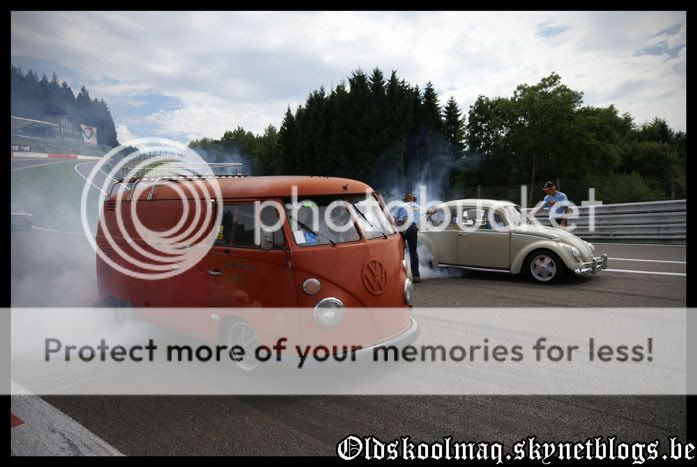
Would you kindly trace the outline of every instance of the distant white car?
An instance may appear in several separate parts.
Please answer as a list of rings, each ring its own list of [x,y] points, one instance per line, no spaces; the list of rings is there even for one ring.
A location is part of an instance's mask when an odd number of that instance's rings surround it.
[[[32,219],[33,215],[30,211],[23,209],[14,203],[11,203],[11,230],[30,230],[32,227]]]
[[[479,199],[464,199],[447,202],[437,206],[438,211],[427,218],[426,227],[422,227],[418,235],[418,240],[430,253],[430,261],[433,267],[456,267],[468,269],[527,274],[539,283],[554,283],[571,273],[587,275],[607,268],[607,255],[595,256],[593,245],[562,229],[544,226],[528,219],[519,206],[511,202]]]

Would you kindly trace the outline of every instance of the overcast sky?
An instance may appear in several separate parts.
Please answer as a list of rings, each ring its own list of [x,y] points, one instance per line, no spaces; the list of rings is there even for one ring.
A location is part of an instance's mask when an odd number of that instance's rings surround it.
[[[202,136],[219,138],[225,130],[240,126],[258,133],[269,124],[279,126],[285,109],[303,103],[308,93],[322,85],[329,89],[359,67],[367,72],[377,66],[388,76],[392,69],[408,82],[422,86],[432,80],[443,104],[452,95],[465,112],[479,95],[511,97],[516,84],[533,84],[555,70],[567,86],[584,93],[584,104],[596,106],[615,105],[621,113],[629,112],[639,124],[661,116],[676,130],[686,130],[686,14],[682,12],[340,12],[163,12],[13,12],[11,23],[11,63],[49,75],[54,71],[76,91],[85,84],[92,97],[104,98],[111,107],[121,142],[133,137],[161,136],[185,141]]]

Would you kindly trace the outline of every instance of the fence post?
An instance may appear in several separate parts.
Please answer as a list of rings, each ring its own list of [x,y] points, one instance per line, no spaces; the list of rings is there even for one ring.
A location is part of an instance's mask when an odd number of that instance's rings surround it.
[[[481,199],[481,185],[477,185],[477,199]]]

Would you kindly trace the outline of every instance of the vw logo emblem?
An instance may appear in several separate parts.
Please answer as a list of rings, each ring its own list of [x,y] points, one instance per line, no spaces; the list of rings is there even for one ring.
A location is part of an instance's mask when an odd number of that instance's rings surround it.
[[[364,265],[362,269],[362,279],[365,287],[372,295],[380,295],[384,293],[387,282],[387,274],[383,265],[380,261],[374,258],[370,258]]]

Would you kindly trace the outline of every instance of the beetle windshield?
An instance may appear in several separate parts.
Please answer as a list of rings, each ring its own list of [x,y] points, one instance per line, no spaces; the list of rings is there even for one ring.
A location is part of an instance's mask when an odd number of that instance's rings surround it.
[[[511,225],[520,225],[527,224],[531,223],[527,216],[521,210],[520,206],[516,205],[509,205],[504,208],[506,215],[510,221]]]

